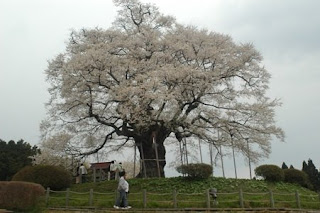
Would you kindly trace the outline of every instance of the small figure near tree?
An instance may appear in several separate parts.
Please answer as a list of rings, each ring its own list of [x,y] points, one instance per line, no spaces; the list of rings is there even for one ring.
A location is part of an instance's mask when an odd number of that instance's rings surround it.
[[[131,207],[132,206],[128,206],[128,202],[127,198],[129,191],[129,185],[127,181],[126,180],[126,175],[125,171],[122,171],[119,173],[120,177],[117,190],[118,188],[119,195],[115,205],[114,204],[114,208],[119,209],[119,208],[130,209]]]
[[[122,165],[122,164],[120,161],[118,164],[118,162],[114,160],[114,162],[113,160],[110,166],[110,170],[115,172],[115,180],[119,180],[120,176],[119,175],[120,172],[124,171]]]
[[[87,181],[87,177],[86,177],[88,173],[86,168],[82,162],[79,168],[80,182],[81,183],[85,183]]]

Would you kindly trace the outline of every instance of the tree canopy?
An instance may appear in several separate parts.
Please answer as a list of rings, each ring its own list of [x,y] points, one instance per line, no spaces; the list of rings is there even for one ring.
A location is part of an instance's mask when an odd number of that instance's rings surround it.
[[[282,164],[282,167],[280,168],[284,169],[288,169],[288,167],[285,163],[284,161]]]
[[[251,159],[256,160],[269,154],[271,150],[270,141],[273,135],[283,140],[284,132],[274,124],[274,109],[281,104],[278,99],[270,99],[266,94],[270,77],[269,73],[262,64],[262,57],[251,43],[236,44],[230,36],[204,29],[199,29],[195,26],[186,26],[177,22],[174,17],[161,14],[155,5],[142,3],[136,0],[113,0],[120,9],[112,26],[108,29],[95,28],[72,31],[65,51],[50,61],[46,71],[47,79],[51,86],[49,90],[51,98],[48,104],[48,117],[42,123],[43,140],[51,140],[65,144],[69,151],[81,155],[91,154],[101,149],[112,145],[121,146],[127,143],[134,143],[138,146],[141,158],[145,159],[146,166],[141,169],[148,168],[148,176],[154,176],[156,171],[151,171],[155,166],[155,146],[158,152],[161,168],[165,167],[165,148],[163,143],[169,135],[174,135],[179,142],[184,138],[199,138],[204,142],[226,146],[234,146],[239,150],[247,154],[246,138],[257,145],[258,150],[250,150]],[[221,137],[217,138],[217,130],[221,133]]]
[[[11,140],[8,143],[0,139],[0,180],[4,181],[11,180],[11,179],[15,173],[16,174],[19,170],[28,165],[32,165],[32,159],[31,157],[35,155],[41,151],[35,146],[32,147],[31,145],[23,140],[19,140],[18,142]]]
[[[308,176],[308,178],[310,182],[314,188],[315,191],[319,191],[320,189],[320,173],[313,163],[311,159],[309,159],[307,164],[305,161],[303,161],[302,166],[302,171],[304,171]]]

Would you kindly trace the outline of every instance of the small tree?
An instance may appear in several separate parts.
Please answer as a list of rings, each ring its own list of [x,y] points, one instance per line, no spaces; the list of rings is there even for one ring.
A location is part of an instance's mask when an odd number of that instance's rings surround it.
[[[40,151],[37,146],[33,146],[33,147],[28,143],[23,140],[19,140],[18,142],[11,140],[8,143],[0,139],[0,181],[9,180],[11,180],[12,176],[17,172],[24,167],[28,165],[32,165],[33,156],[39,153],[40,153]]]
[[[276,182],[283,181],[284,179],[284,174],[283,170],[279,167],[275,165],[261,165],[255,169],[255,173],[257,177],[258,176],[262,177],[267,181]]]
[[[45,188],[49,187],[53,190],[61,190],[69,187],[70,186],[72,181],[71,174],[62,168],[60,167],[48,165],[38,165],[36,166],[28,166],[24,168],[17,173],[16,173],[12,179],[14,181],[23,181],[36,183],[40,184]]]
[[[54,166],[61,167],[76,174],[76,168],[80,162],[80,158],[77,158],[69,154],[67,145],[68,141],[69,138],[64,135],[60,135],[55,137],[54,137],[50,140],[42,141],[39,145],[41,152],[35,156],[34,157],[33,165],[50,165]]]
[[[304,187],[308,187],[308,177],[306,173],[302,171],[295,169],[284,169],[284,181],[290,183],[294,183],[299,184],[299,185]]]
[[[178,172],[183,174],[187,174],[188,176],[189,177],[193,179],[204,179],[210,177],[212,174],[213,169],[211,165],[206,164],[202,163],[197,163],[195,164],[191,164],[178,166],[177,169]]]
[[[308,161],[308,165],[305,161],[303,161],[303,165],[302,170],[303,171],[308,175],[308,178],[314,189],[314,190],[319,191],[320,189],[320,174],[318,170],[316,168],[311,159],[309,159]]]
[[[45,195],[45,189],[39,184],[23,182],[13,181],[0,181],[0,208],[5,208],[5,209],[14,210],[14,212],[38,212],[34,210],[39,200],[40,202],[41,197]],[[6,212],[8,211],[3,211],[0,209],[0,212]]]
[[[288,167],[285,163],[284,161],[282,164],[282,167],[280,168],[284,169],[288,169]]]

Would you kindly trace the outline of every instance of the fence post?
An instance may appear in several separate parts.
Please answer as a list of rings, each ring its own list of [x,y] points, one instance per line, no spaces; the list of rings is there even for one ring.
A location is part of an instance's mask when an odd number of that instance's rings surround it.
[[[69,198],[70,194],[69,196],[70,190],[70,188],[67,188],[66,195],[66,207],[68,207],[69,203]]]
[[[210,208],[210,199],[209,190],[208,188],[205,192],[206,194],[206,198],[207,208]]]
[[[47,187],[46,194],[46,206],[48,206],[50,194],[50,187]]]
[[[174,208],[177,208],[177,193],[176,189],[174,189],[173,194],[173,204]]]
[[[273,194],[272,190],[269,190],[270,198],[270,204],[271,208],[272,208],[276,207],[274,205],[274,201]]]
[[[83,181],[83,177],[80,171],[79,176],[79,183],[81,184]]]
[[[299,194],[297,190],[296,189],[295,195],[297,206],[300,210],[301,208],[301,206]]]
[[[89,201],[89,205],[92,206],[93,204],[93,189],[90,189],[90,194]]]
[[[102,168],[100,168],[99,171],[99,181],[101,182],[103,180],[102,173]]]
[[[147,200],[146,189],[143,189],[143,207],[146,208],[147,206]]]
[[[93,168],[93,181],[95,184],[96,180],[96,168]]]
[[[239,193],[240,207],[243,208],[244,208],[244,206],[243,193],[242,188],[240,188]]]

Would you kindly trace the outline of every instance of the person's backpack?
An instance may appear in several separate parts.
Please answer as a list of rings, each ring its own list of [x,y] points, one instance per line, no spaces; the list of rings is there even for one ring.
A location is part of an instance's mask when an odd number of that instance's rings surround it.
[[[216,198],[217,200],[217,189],[215,188],[211,188],[209,191],[209,193],[215,201]]]

